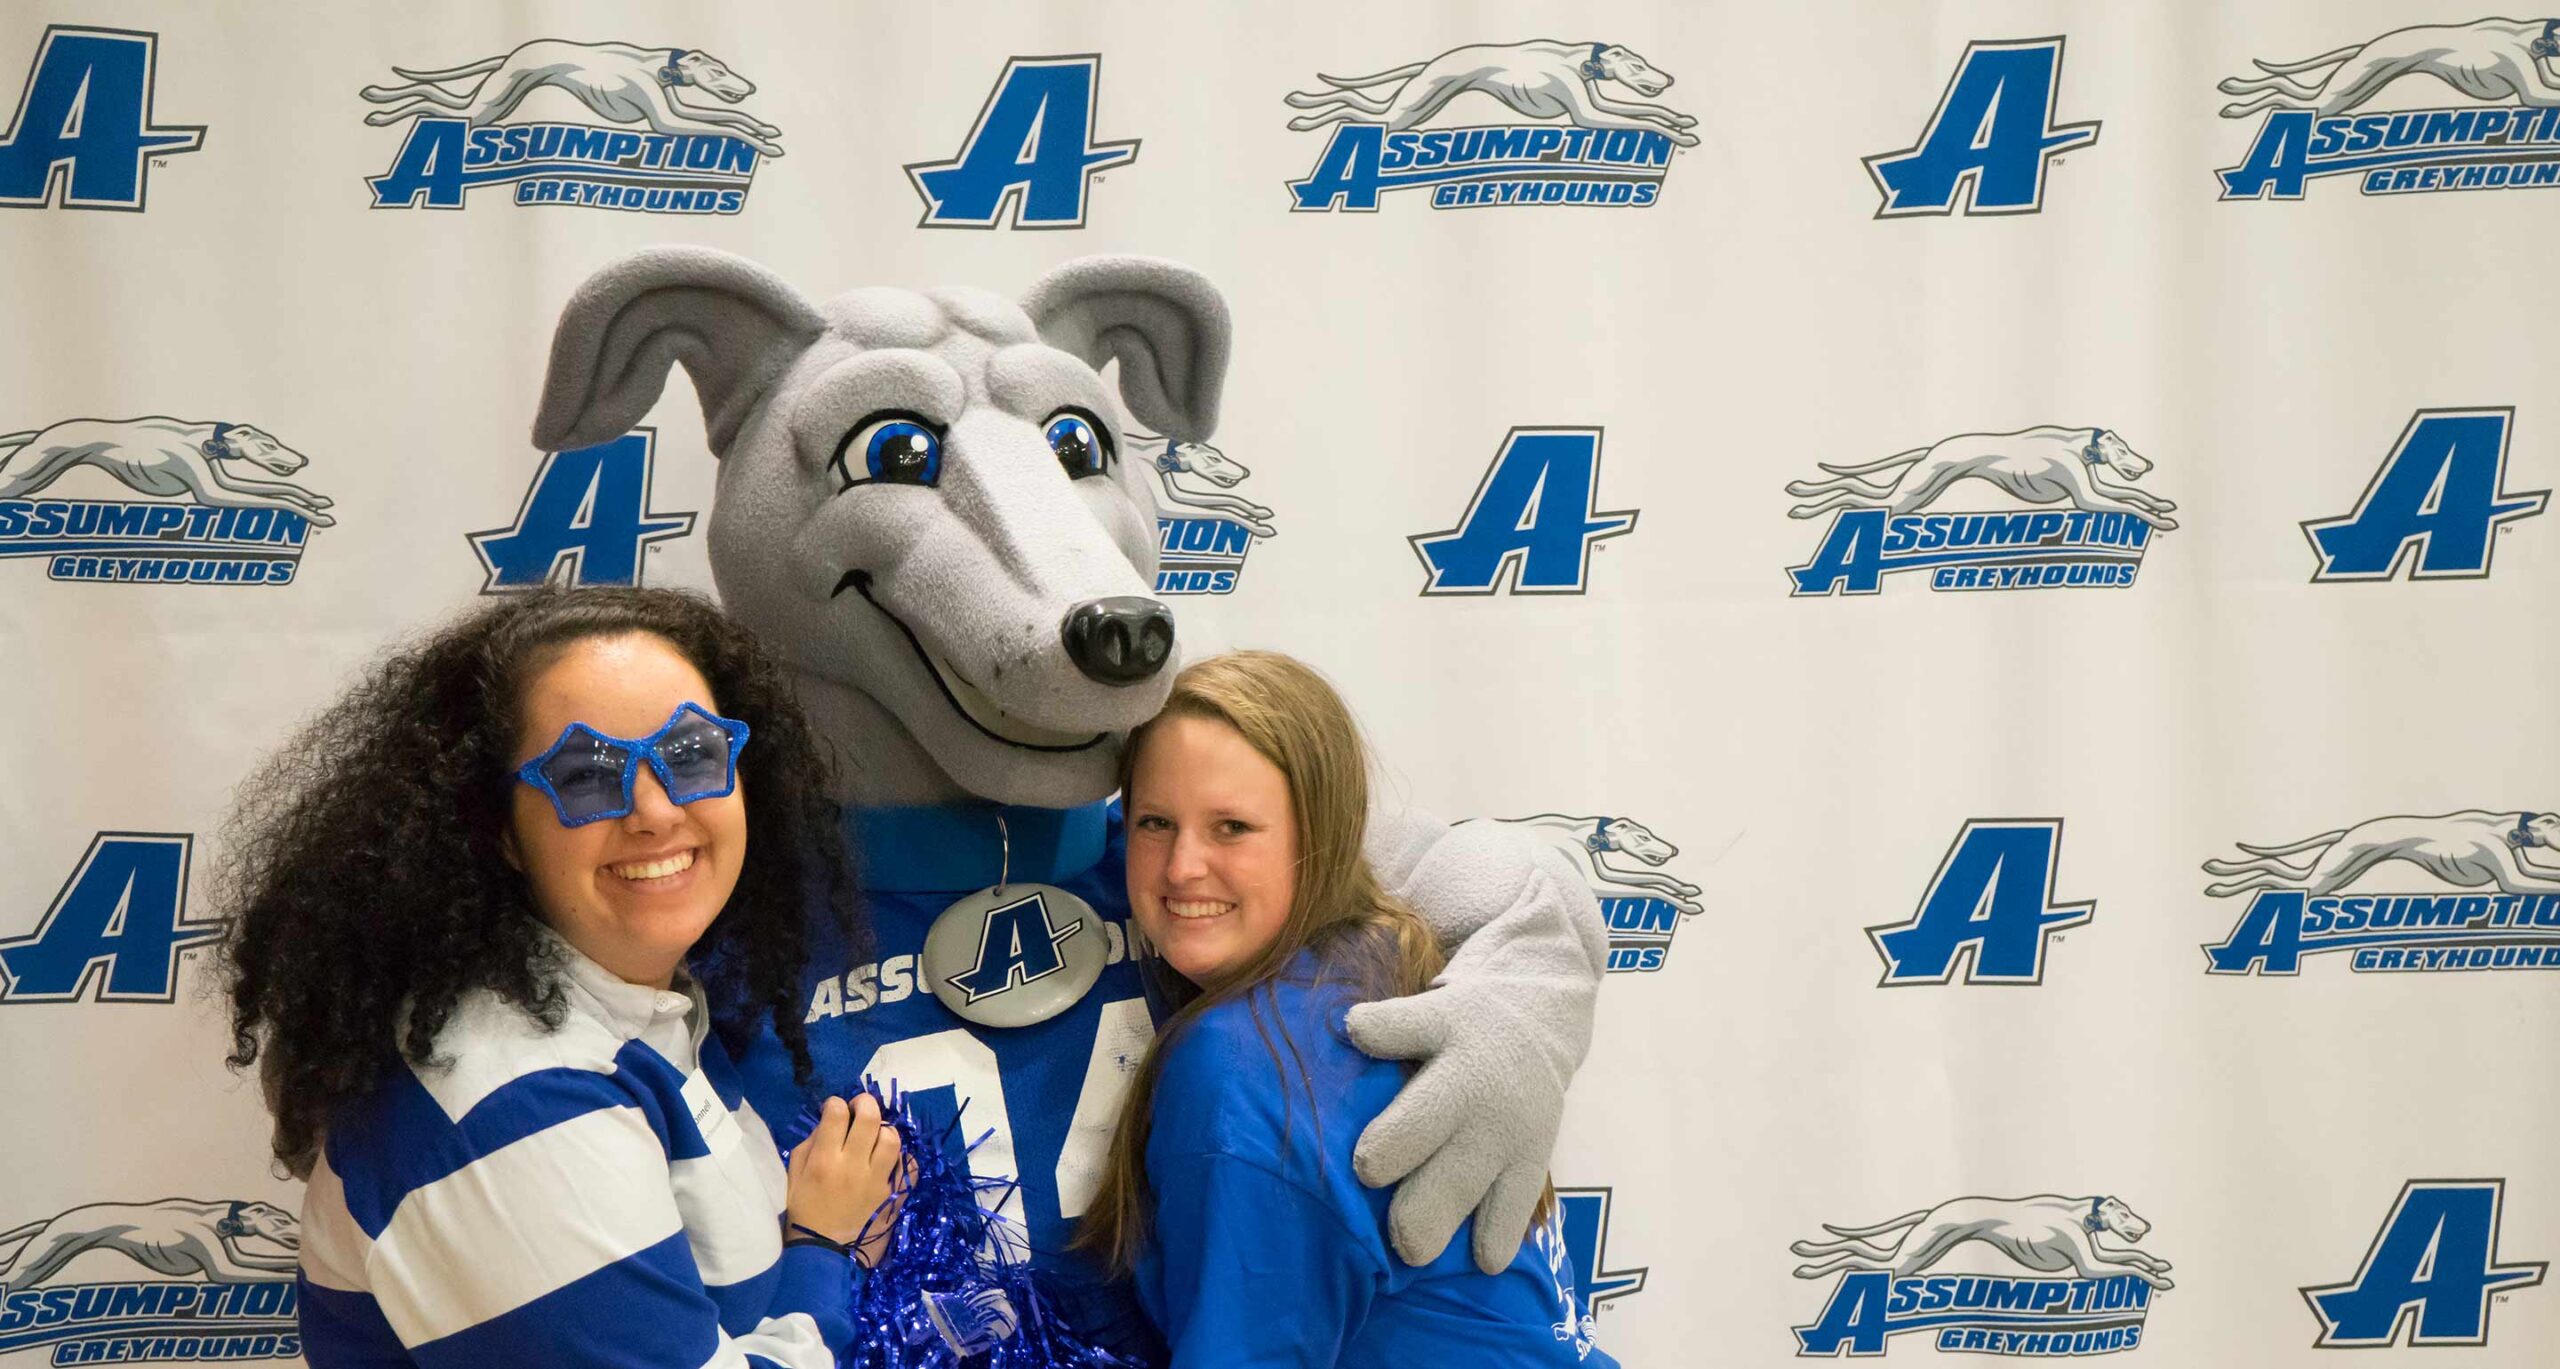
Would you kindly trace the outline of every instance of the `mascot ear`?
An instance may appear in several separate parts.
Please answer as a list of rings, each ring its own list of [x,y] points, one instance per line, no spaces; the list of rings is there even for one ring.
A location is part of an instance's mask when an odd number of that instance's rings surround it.
[[[1215,430],[1232,332],[1225,301],[1208,278],[1189,268],[1163,260],[1131,256],[1095,256],[1069,261],[1039,279],[1021,304],[1046,342],[1077,356],[1098,370],[1111,358],[1120,361],[1119,385],[1131,414],[1141,425],[1172,440],[1205,441]]]
[[[825,328],[815,308],[779,277],[737,256],[696,246],[662,246],[643,250],[604,267],[582,284],[561,312],[532,439],[538,449],[555,451],[594,445],[617,438],[637,423],[658,399],[672,363],[684,364],[701,400],[710,447],[722,455],[762,396]]]

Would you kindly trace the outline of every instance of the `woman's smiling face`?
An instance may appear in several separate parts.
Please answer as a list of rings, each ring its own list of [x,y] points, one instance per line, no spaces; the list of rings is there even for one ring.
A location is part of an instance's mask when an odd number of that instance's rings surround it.
[[[542,919],[580,951],[626,981],[662,987],[725,906],[740,877],[747,839],[743,781],[726,795],[676,806],[644,758],[634,781],[629,815],[565,827],[548,797],[530,785],[517,783],[507,846],[509,858],[524,873]],[[572,722],[609,736],[642,739],[660,730],[681,703],[691,702],[717,715],[719,704],[701,673],[666,639],[646,632],[582,639],[565,647],[526,687],[515,757],[517,766],[548,750]]]
[[[1294,896],[1297,842],[1287,777],[1230,725],[1213,719],[1181,715],[1148,728],[1133,763],[1127,797],[1127,887],[1137,925],[1171,967],[1194,984],[1207,989],[1243,969],[1281,934]]]

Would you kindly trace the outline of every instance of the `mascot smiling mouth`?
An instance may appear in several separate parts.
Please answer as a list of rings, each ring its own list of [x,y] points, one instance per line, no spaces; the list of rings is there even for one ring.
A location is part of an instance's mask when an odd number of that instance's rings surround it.
[[[954,711],[980,733],[1008,745],[1044,752],[1073,752],[1088,749],[1106,740],[1108,731],[1085,735],[1042,728],[1006,714],[991,698],[924,644],[911,627],[872,595],[870,572],[852,569],[841,576],[829,597],[839,597],[847,589],[855,590],[870,607],[897,626]]]

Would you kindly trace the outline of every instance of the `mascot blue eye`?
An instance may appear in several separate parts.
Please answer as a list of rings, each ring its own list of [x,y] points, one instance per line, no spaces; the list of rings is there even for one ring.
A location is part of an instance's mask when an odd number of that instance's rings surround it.
[[[1062,411],[1052,418],[1046,428],[1047,441],[1072,480],[1105,474],[1109,467],[1111,448],[1103,426],[1082,411]]]
[[[883,412],[869,416],[845,437],[830,464],[844,489],[867,483],[932,486],[938,483],[943,441],[934,426],[917,414]]]

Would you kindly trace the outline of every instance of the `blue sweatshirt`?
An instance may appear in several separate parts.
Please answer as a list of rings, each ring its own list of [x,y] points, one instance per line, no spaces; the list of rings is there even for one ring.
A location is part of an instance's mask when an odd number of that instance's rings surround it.
[[[1533,1231],[1510,1266],[1495,1276],[1475,1269],[1466,1225],[1433,1263],[1416,1269],[1395,1258],[1387,1236],[1388,1191],[1363,1187],[1351,1166],[1357,1138],[1403,1086],[1404,1066],[1363,1056],[1341,1034],[1352,991],[1313,983],[1317,962],[1310,952],[1278,982],[1207,1010],[1164,1048],[1145,1161],[1156,1208],[1136,1278],[1140,1301],[1172,1346],[1174,1366],[1395,1366],[1462,1364],[1471,1369],[1546,1366],[1615,1369],[1615,1361],[1592,1347],[1557,1216]]]
[[[842,817],[871,931],[870,954],[856,957],[821,920],[814,923],[802,1002],[818,1090],[847,1093],[867,1075],[903,1088],[919,1121],[931,1126],[959,1114],[943,1139],[954,1152],[986,1135],[964,1161],[978,1177],[1019,1177],[1003,1211],[1022,1231],[1069,1327],[1138,1361],[1151,1362],[1161,1353],[1125,1282],[1109,1279],[1097,1261],[1063,1249],[1095,1188],[1126,1084],[1154,1038],[1154,1022],[1127,947],[1123,831],[1110,804],[1099,802],[1068,810],[1005,807],[1010,836],[1009,866],[992,805],[846,809]],[[951,902],[995,882],[1009,868],[1011,880],[1053,883],[1087,900],[1103,923],[1108,963],[1096,985],[1066,1012],[1034,1026],[1012,1029],[977,1027],[946,1010],[917,967],[928,930]],[[770,1118],[793,1118],[808,1100],[792,1077],[789,1056],[767,1027],[740,1059],[747,1096]]]

